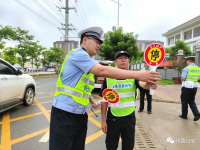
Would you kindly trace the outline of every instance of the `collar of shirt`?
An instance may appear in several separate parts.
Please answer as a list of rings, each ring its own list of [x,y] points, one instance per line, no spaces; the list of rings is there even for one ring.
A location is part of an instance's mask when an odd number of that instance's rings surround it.
[[[188,66],[196,66],[195,63],[192,63]]]

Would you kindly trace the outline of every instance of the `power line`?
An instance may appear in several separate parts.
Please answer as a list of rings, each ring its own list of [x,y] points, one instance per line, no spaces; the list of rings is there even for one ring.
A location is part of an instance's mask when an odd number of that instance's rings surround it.
[[[42,9],[53,18],[58,22],[62,24],[62,22],[53,15],[44,7],[36,0],[31,0]]]
[[[87,24],[85,24],[85,22],[84,22],[84,18],[82,17],[82,15],[81,15],[81,11],[78,12],[80,13],[80,18],[82,18],[85,27],[84,28],[86,27],[87,28]],[[80,9],[79,7],[78,4],[76,4],[79,11]],[[79,17],[78,13],[76,11],[78,17]],[[70,1],[72,3],[71,0]],[[73,5],[73,4],[72,4]],[[80,20],[80,19],[79,20]],[[81,22],[81,21],[80,22]]]
[[[50,1],[48,1],[52,6],[54,5],[56,7],[56,11],[61,14],[64,19],[64,16],[61,11],[58,7],[53,1],[54,0]],[[54,4],[52,5],[51,3],[49,2],[52,2]]]
[[[57,13],[52,6],[48,4],[45,0],[43,0],[51,9],[63,19],[65,20],[64,17]],[[47,1],[50,3],[48,0]]]
[[[89,25],[86,17],[85,16],[84,12],[82,7],[81,0],[80,1],[81,9],[82,9],[84,17],[85,17],[86,22],[89,28]]]
[[[14,0],[24,7],[39,17],[53,26],[57,28],[58,26],[47,19],[36,12],[24,4],[18,0]]]
[[[82,28],[80,29],[84,29],[85,28],[83,23],[85,22],[82,23],[82,22],[78,15],[77,11],[76,10],[76,15],[74,16],[77,16],[79,21],[80,21],[81,26]],[[73,3],[70,1],[71,5],[74,7]]]

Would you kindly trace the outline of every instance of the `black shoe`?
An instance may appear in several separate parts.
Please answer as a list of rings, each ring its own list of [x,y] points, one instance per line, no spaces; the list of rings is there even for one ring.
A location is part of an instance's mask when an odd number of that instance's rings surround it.
[[[180,118],[186,119],[188,118],[181,115],[179,115]]]
[[[151,111],[148,111],[148,114],[151,114]]]
[[[142,112],[144,110],[139,109],[138,112]]]
[[[200,118],[199,115],[197,115],[194,117],[194,121],[200,120],[198,119]]]

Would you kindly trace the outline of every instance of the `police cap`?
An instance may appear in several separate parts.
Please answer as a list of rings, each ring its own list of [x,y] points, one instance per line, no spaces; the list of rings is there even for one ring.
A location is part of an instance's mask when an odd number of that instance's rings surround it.
[[[99,43],[102,44],[103,42],[102,37],[103,39],[103,33],[104,33],[102,28],[100,27],[91,27],[86,29],[85,29],[81,31],[78,33],[78,37],[81,38],[81,42],[82,41],[83,37],[88,36],[92,37],[101,42]]]
[[[121,55],[123,54],[127,56],[129,59],[130,56],[127,51],[119,51],[115,53],[115,60]]]
[[[195,56],[186,56],[188,57],[184,57],[186,61],[189,60],[194,61],[195,60]]]

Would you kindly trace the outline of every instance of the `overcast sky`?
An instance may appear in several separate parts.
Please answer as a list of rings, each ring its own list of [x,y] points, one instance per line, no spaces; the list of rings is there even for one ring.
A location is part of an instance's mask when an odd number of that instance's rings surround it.
[[[187,1],[179,0],[120,0],[121,6],[119,12],[119,26],[123,27],[124,32],[133,32],[139,35],[138,40],[159,40],[165,42],[165,39],[162,34],[175,27],[199,15],[200,15],[200,0],[191,0]],[[19,27],[24,30],[29,30],[29,34],[35,36],[35,41],[39,39],[40,44],[48,48],[53,46],[53,41],[59,41],[63,35],[62,35],[58,29],[37,16],[21,5],[16,1],[19,1],[50,21],[58,27],[63,27],[58,23],[60,22],[64,23],[63,15],[65,17],[64,10],[62,10],[62,14],[57,12],[55,13],[56,9],[55,5],[61,7],[62,5],[65,6],[65,0],[0,0],[0,24],[4,26],[9,25],[15,27]],[[71,23],[76,27],[77,31],[73,31],[69,33],[69,37],[77,37],[77,33],[83,29],[89,27],[95,26],[99,26],[103,28],[104,32],[111,31],[112,26],[117,26],[118,9],[118,5],[114,2],[110,0],[69,0],[69,7],[75,6],[78,12],[76,14],[74,10],[69,10],[69,23]],[[51,14],[57,18],[56,20],[50,16],[42,9],[38,6],[39,4],[43,7],[47,9]],[[14,46],[17,42],[10,42],[8,40],[6,46]],[[72,40],[78,40],[73,38]]]

